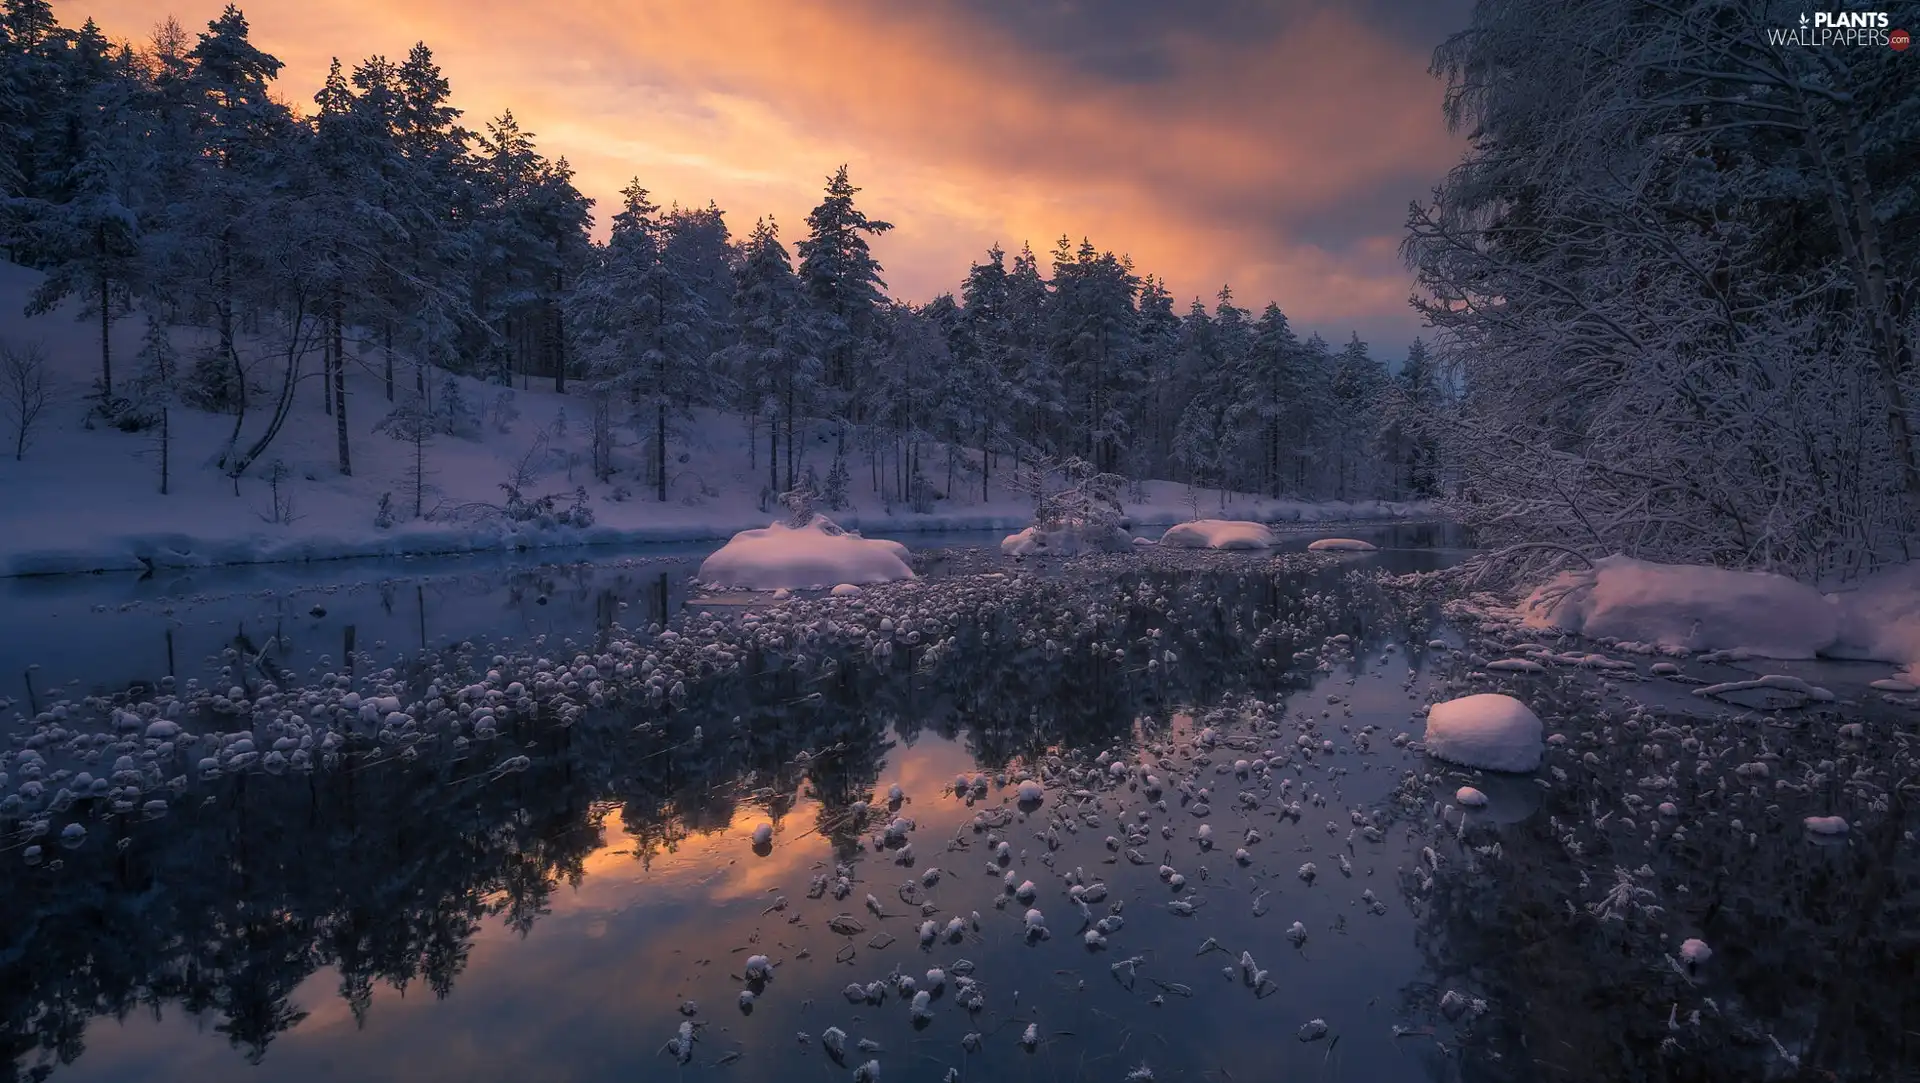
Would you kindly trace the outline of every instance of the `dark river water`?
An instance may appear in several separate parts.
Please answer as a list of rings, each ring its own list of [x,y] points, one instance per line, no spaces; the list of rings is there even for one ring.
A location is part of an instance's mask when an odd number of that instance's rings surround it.
[[[444,562],[207,572],[181,581],[90,579],[0,584],[0,691],[18,712],[1,778],[0,892],[0,1078],[125,1081],[858,1079],[872,1061],[881,1080],[1899,1080],[1920,1076],[1920,894],[1910,716],[1849,698],[1821,712],[1678,713],[1691,697],[1631,673],[1486,674],[1492,632],[1443,618],[1436,599],[1389,586],[1377,573],[1437,570],[1464,555],[1439,527],[1361,532],[1390,548],[1367,556],[1144,554],[1029,567],[980,550],[922,554],[923,580],[840,599],[703,598],[688,592],[700,551],[552,567]],[[1418,752],[1423,704],[1496,688],[1527,699],[1558,738],[1537,776],[1496,776],[1437,764]],[[1800,824],[1816,813],[1852,820],[1850,835],[1817,841]],[[1453,805],[1467,783],[1491,800],[1468,814]],[[1679,942],[1698,937],[1714,955],[1690,966]]]

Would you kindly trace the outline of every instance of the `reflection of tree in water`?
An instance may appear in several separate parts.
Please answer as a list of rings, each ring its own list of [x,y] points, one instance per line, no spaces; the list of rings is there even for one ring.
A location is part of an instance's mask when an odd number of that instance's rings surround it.
[[[1749,736],[1707,776],[1678,775],[1688,832],[1649,849],[1645,821],[1656,814],[1622,804],[1647,761],[1630,741],[1601,766],[1545,791],[1545,807],[1525,822],[1498,829],[1499,856],[1463,855],[1420,891],[1417,873],[1402,877],[1428,974],[1402,992],[1407,1010],[1445,1028],[1435,1002],[1448,988],[1486,997],[1493,1010],[1462,1035],[1454,1057],[1433,1056],[1432,1076],[1444,1080],[1747,1081],[1783,1079],[1873,1082],[1920,1079],[1920,935],[1920,860],[1910,840],[1920,821],[1909,798],[1878,812],[1870,788],[1851,789],[1834,780],[1834,719],[1789,737],[1800,749],[1775,762],[1776,779],[1826,762],[1828,777],[1804,797],[1793,788],[1751,788],[1722,772],[1755,755],[1768,735]],[[1818,845],[1804,836],[1802,816],[1831,811],[1858,824],[1848,845]],[[1594,910],[1616,878],[1619,866],[1658,911],[1622,907],[1616,920]],[[1688,936],[1704,938],[1715,955],[1696,975],[1670,960]],[[1853,762],[1888,762],[1885,747]],[[1596,810],[1615,813],[1603,828],[1592,828]],[[1485,846],[1495,835],[1468,837]]]
[[[10,1078],[37,1077],[81,1055],[88,1020],[169,1006],[214,1019],[212,1027],[253,1062],[304,1015],[289,998],[320,967],[336,969],[340,996],[363,1024],[381,984],[403,991],[417,980],[444,998],[466,966],[475,935],[490,917],[524,934],[548,911],[559,885],[580,883],[586,858],[604,843],[602,817],[618,807],[636,859],[645,862],[698,831],[723,829],[744,804],[782,817],[805,785],[820,805],[816,827],[847,857],[862,833],[847,811],[873,798],[893,737],[966,726],[980,765],[990,768],[1051,745],[1107,746],[1125,738],[1132,718],[1198,693],[1291,679],[1261,659],[1289,657],[1323,616],[1298,595],[1237,573],[1186,581],[1133,577],[1093,623],[1059,624],[1051,653],[1017,621],[995,619],[953,629],[954,648],[935,655],[906,643],[888,660],[858,650],[801,666],[779,657],[754,657],[739,670],[693,682],[679,711],[641,707],[594,713],[570,727],[516,717],[469,759],[431,741],[416,745],[417,755],[304,776],[234,776],[195,784],[164,820],[108,819],[59,864],[15,875],[0,894],[0,1058]],[[417,682],[452,677],[417,657],[399,666]],[[508,755],[527,755],[527,769],[491,778],[489,768]],[[559,577],[523,585],[540,590],[587,587]],[[1146,666],[1164,648],[1180,652],[1179,666]],[[1060,605],[1084,605],[1087,592],[1060,591]]]

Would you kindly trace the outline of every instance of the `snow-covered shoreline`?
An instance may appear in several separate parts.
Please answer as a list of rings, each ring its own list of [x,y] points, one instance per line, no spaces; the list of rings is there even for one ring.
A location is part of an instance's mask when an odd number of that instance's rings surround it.
[[[753,512],[735,520],[692,520],[654,525],[532,528],[522,524],[400,524],[387,531],[285,533],[261,531],[224,537],[157,532],[88,538],[76,544],[36,549],[29,538],[0,542],[0,578],[35,577],[389,558],[408,558],[577,549],[607,550],[648,545],[723,542],[741,531],[766,527],[768,514]],[[955,511],[950,513],[844,514],[834,517],[844,528],[870,534],[932,534],[1014,531],[1031,525],[1030,515]],[[1432,522],[1435,518],[1414,507],[1405,515],[1353,516],[1350,508],[1326,507],[1350,512],[1343,518],[1293,520],[1275,525],[1277,532],[1307,531],[1333,525]],[[1181,519],[1148,514],[1131,519],[1140,528],[1172,526]]]

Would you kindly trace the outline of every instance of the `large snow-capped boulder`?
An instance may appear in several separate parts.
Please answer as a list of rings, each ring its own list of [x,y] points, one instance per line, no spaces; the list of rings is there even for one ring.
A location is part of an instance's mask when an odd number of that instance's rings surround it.
[[[906,562],[910,551],[898,542],[866,538],[844,531],[825,516],[816,515],[802,528],[776,522],[766,528],[742,531],[703,562],[696,577],[701,583],[717,588],[764,590],[824,588],[842,584],[870,584],[916,577]]]
[[[1257,550],[1271,548],[1275,543],[1272,533],[1265,525],[1255,522],[1232,520],[1202,519],[1171,526],[1162,536],[1159,543],[1164,546],[1186,548],[1206,548],[1224,550]]]
[[[1524,606],[1526,626],[1696,651],[1741,650],[1754,656],[1781,659],[1812,658],[1834,644],[1840,633],[1836,607],[1813,587],[1773,573],[1735,571],[1703,566],[1659,564],[1616,555],[1597,560],[1592,568],[1562,574],[1533,593]]]
[[[1529,772],[1538,768],[1543,754],[1543,724],[1526,704],[1507,695],[1487,693],[1467,696],[1433,705],[1429,710],[1424,744],[1428,755],[1462,766],[1501,772]]]
[[[1323,538],[1310,543],[1307,547],[1309,551],[1330,552],[1377,552],[1377,546],[1364,540],[1345,538]]]

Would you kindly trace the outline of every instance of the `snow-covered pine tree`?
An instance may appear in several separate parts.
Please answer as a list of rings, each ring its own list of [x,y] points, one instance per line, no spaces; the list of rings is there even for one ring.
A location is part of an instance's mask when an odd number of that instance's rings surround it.
[[[1119,462],[1130,432],[1121,407],[1137,375],[1133,304],[1138,281],[1127,262],[1110,252],[1098,252],[1087,238],[1075,249],[1063,234],[1053,255],[1053,293],[1049,308],[1048,349],[1066,385],[1074,389],[1069,408],[1073,422],[1068,444],[1100,472],[1110,472]]]
[[[847,416],[857,401],[855,394],[863,363],[870,356],[875,312],[885,300],[886,283],[880,276],[882,268],[872,255],[867,238],[892,230],[892,223],[869,218],[853,201],[860,189],[851,185],[845,164],[828,180],[823,200],[808,214],[809,235],[798,243],[799,277],[812,303],[816,322],[816,341],[826,367],[825,382],[834,399],[821,404],[840,417],[837,454],[845,454],[846,423],[865,420],[857,416]]]
[[[734,342],[722,355],[733,382],[745,393],[747,408],[767,418],[769,437],[768,490],[778,492],[794,487],[797,456],[795,445],[796,419],[812,412],[820,398],[823,367],[816,349],[808,300],[784,246],[779,242],[777,225],[771,218],[760,220],[742,248],[731,306],[734,328]]]
[[[1331,451],[1335,459],[1336,499],[1349,500],[1358,495],[1378,495],[1380,480],[1379,430],[1381,400],[1389,382],[1384,368],[1355,333],[1334,362],[1331,385],[1336,435]]]
[[[1023,245],[1007,277],[1007,312],[1008,334],[1005,382],[1010,394],[1010,406],[1019,420],[1014,436],[1016,460],[1054,454],[1061,446],[1060,439],[1068,409],[1064,376],[1048,346],[1049,309],[1053,301],[1049,286],[1029,245]]]
[[[1289,439],[1299,443],[1310,431],[1312,419],[1301,411],[1301,346],[1278,304],[1268,303],[1255,327],[1247,392],[1250,416],[1258,428],[1257,440],[1263,489],[1269,496],[1278,497],[1290,483],[1297,484],[1288,468],[1286,445]]]
[[[146,176],[146,147],[133,101],[139,90],[126,55],[110,56],[104,39],[89,20],[65,62],[64,92],[72,97],[62,107],[72,114],[72,128],[63,134],[63,143],[80,146],[78,155],[59,178],[54,199],[32,201],[25,212],[30,219],[26,240],[34,262],[47,273],[29,301],[28,314],[46,313],[70,296],[80,298],[79,317],[98,321],[101,366],[101,407],[110,415],[118,412],[114,394],[111,347],[111,323],[127,311],[145,273],[144,231],[137,208],[144,202],[137,188]],[[54,164],[42,161],[43,172]]]
[[[576,343],[596,395],[608,402],[624,402],[650,431],[656,499],[667,500],[669,423],[684,416],[691,402],[709,400],[717,377],[703,350],[707,313],[691,270],[671,243],[671,231],[636,178],[623,192],[623,210],[614,217],[612,235],[582,276],[572,298]]]
[[[962,321],[949,338],[957,384],[962,390],[953,396],[956,403],[951,419],[955,433],[950,439],[961,447],[971,442],[980,449],[981,501],[989,500],[995,455],[1013,450],[1019,416],[1013,374],[1014,339],[1010,282],[1003,249],[996,243],[988,250],[986,262],[972,264],[962,288]],[[963,416],[958,403],[967,402],[972,417]],[[964,432],[970,419],[975,427],[972,433]]]
[[[1179,380],[1180,320],[1173,310],[1173,298],[1162,281],[1150,275],[1143,278],[1137,304],[1136,335],[1141,383],[1129,400],[1129,410],[1134,418],[1130,476],[1137,480],[1152,477],[1168,477],[1175,430],[1184,405],[1183,388]]]

